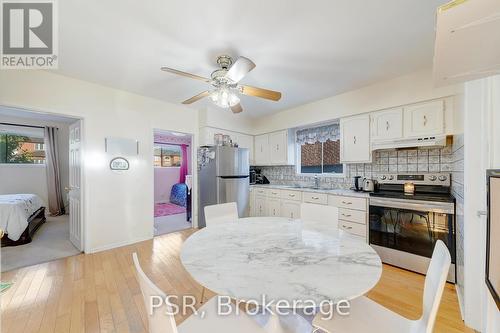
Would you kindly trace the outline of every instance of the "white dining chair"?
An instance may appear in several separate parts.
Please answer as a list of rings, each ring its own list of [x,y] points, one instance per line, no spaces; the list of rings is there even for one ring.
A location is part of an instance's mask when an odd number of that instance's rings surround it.
[[[206,226],[208,227],[212,225],[229,222],[233,222],[239,219],[237,204],[234,202],[227,203],[207,206],[204,207]]]
[[[363,333],[368,332],[379,333],[432,333],[451,262],[451,257],[446,245],[439,239],[436,243],[424,283],[423,304],[423,313],[419,320],[410,320],[382,306],[366,297],[360,297],[352,301],[350,305],[350,314],[345,316],[335,313],[332,319],[326,320],[321,313],[316,316],[313,321],[313,326],[327,332],[334,333]]]
[[[218,306],[216,297],[214,297],[198,309],[198,315],[192,315],[177,326],[175,320],[171,307],[164,302],[160,307],[155,308],[151,315],[149,308],[152,296],[158,296],[165,300],[167,295],[161,290],[149,279],[140,266],[137,253],[133,253],[133,260],[135,267],[147,314],[149,329],[149,333],[189,333],[212,332],[225,332],[229,333],[238,332],[249,333],[260,332],[264,333],[264,330],[252,319],[247,315],[241,311],[237,315],[233,309],[230,315],[218,315],[217,310]],[[200,315],[204,312],[204,316]]]
[[[334,230],[338,230],[338,208],[333,206],[307,203],[301,203],[300,212],[300,218],[306,226],[308,224],[324,227],[322,228],[328,228]]]

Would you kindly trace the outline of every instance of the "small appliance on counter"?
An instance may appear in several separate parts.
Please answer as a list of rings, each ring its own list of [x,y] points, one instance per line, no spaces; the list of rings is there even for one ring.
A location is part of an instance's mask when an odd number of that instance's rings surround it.
[[[250,170],[250,176],[251,180],[250,184],[270,184],[269,179],[268,181],[267,177],[262,174],[261,173],[261,169],[256,169],[258,168],[251,167]],[[255,180],[256,181],[252,182],[252,173],[256,174],[255,175]]]
[[[376,188],[375,189],[376,185],[374,180],[361,177],[362,176],[355,176],[354,179],[354,185],[355,186],[350,189],[357,192],[374,192]]]

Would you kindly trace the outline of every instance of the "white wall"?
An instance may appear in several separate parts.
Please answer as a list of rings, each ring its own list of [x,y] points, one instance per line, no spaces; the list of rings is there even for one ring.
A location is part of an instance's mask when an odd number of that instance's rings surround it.
[[[34,193],[41,197],[46,206],[48,205],[48,199],[46,170],[44,165],[28,165],[0,164],[0,194],[23,193]],[[0,114],[0,122],[4,122],[24,125],[41,126],[54,126],[58,128],[58,134],[60,161],[61,182],[62,190],[69,185],[69,134],[68,130],[69,126],[67,123],[58,122],[7,116]],[[67,200],[65,195],[64,201],[67,207]]]
[[[293,108],[266,117],[262,117],[253,121],[254,134],[265,133],[287,128],[292,128],[326,121],[342,117],[379,110],[443,97],[460,95],[463,90],[463,85],[449,86],[438,88],[434,87],[431,70],[429,69],[381,82],[355,90]],[[454,133],[462,133],[463,125],[460,120],[454,121]]]
[[[176,167],[170,167],[166,168],[156,167],[154,170],[154,197],[155,203],[160,203],[169,202],[172,186],[179,182],[180,168]]]
[[[27,71],[2,71],[0,78],[0,105],[17,107],[83,118],[83,143],[84,157],[83,166],[85,191],[84,195],[85,201],[84,213],[86,218],[85,243],[85,251],[91,252],[135,242],[153,237],[154,169],[152,164],[153,148],[153,127],[194,134],[193,144],[197,146],[198,134],[198,112],[180,105],[176,105],[87,82],[73,79],[47,72],[26,70]],[[122,173],[113,173],[108,166],[110,158],[104,151],[104,141],[105,137],[121,137],[139,140],[140,154],[130,159],[130,170]],[[194,207],[193,218],[196,226],[197,216],[196,207]],[[196,169],[193,177],[196,184]]]
[[[200,128],[205,126],[229,130],[246,134],[253,134],[255,130],[255,120],[249,116],[248,111],[236,114],[234,114],[228,110],[215,107],[208,107],[200,109],[199,124]]]

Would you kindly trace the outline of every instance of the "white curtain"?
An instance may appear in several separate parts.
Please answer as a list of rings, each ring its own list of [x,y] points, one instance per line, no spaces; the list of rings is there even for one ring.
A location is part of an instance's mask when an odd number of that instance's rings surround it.
[[[65,214],[65,210],[62,192],[60,177],[59,149],[57,131],[59,130],[55,127],[44,127],[44,138],[46,158],[47,187],[48,189],[48,203],[50,215],[56,216]]]
[[[296,142],[301,145],[306,143],[310,144],[314,144],[316,142],[320,142],[324,143],[328,140],[335,141],[340,139],[340,133],[339,124],[332,124],[318,127],[308,128],[297,131],[296,136]]]

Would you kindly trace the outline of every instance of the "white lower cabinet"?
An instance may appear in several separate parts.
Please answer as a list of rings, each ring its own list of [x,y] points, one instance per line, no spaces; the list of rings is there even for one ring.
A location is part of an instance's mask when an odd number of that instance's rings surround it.
[[[280,213],[281,204],[280,199],[273,199],[269,198],[267,202],[268,214],[268,216],[275,217],[279,217],[281,216]]]
[[[300,218],[300,202],[294,201],[285,200],[281,202],[281,216],[284,217],[292,219],[296,219]]]
[[[267,212],[266,197],[258,195],[256,195],[255,198],[254,216],[260,217],[267,216]]]

